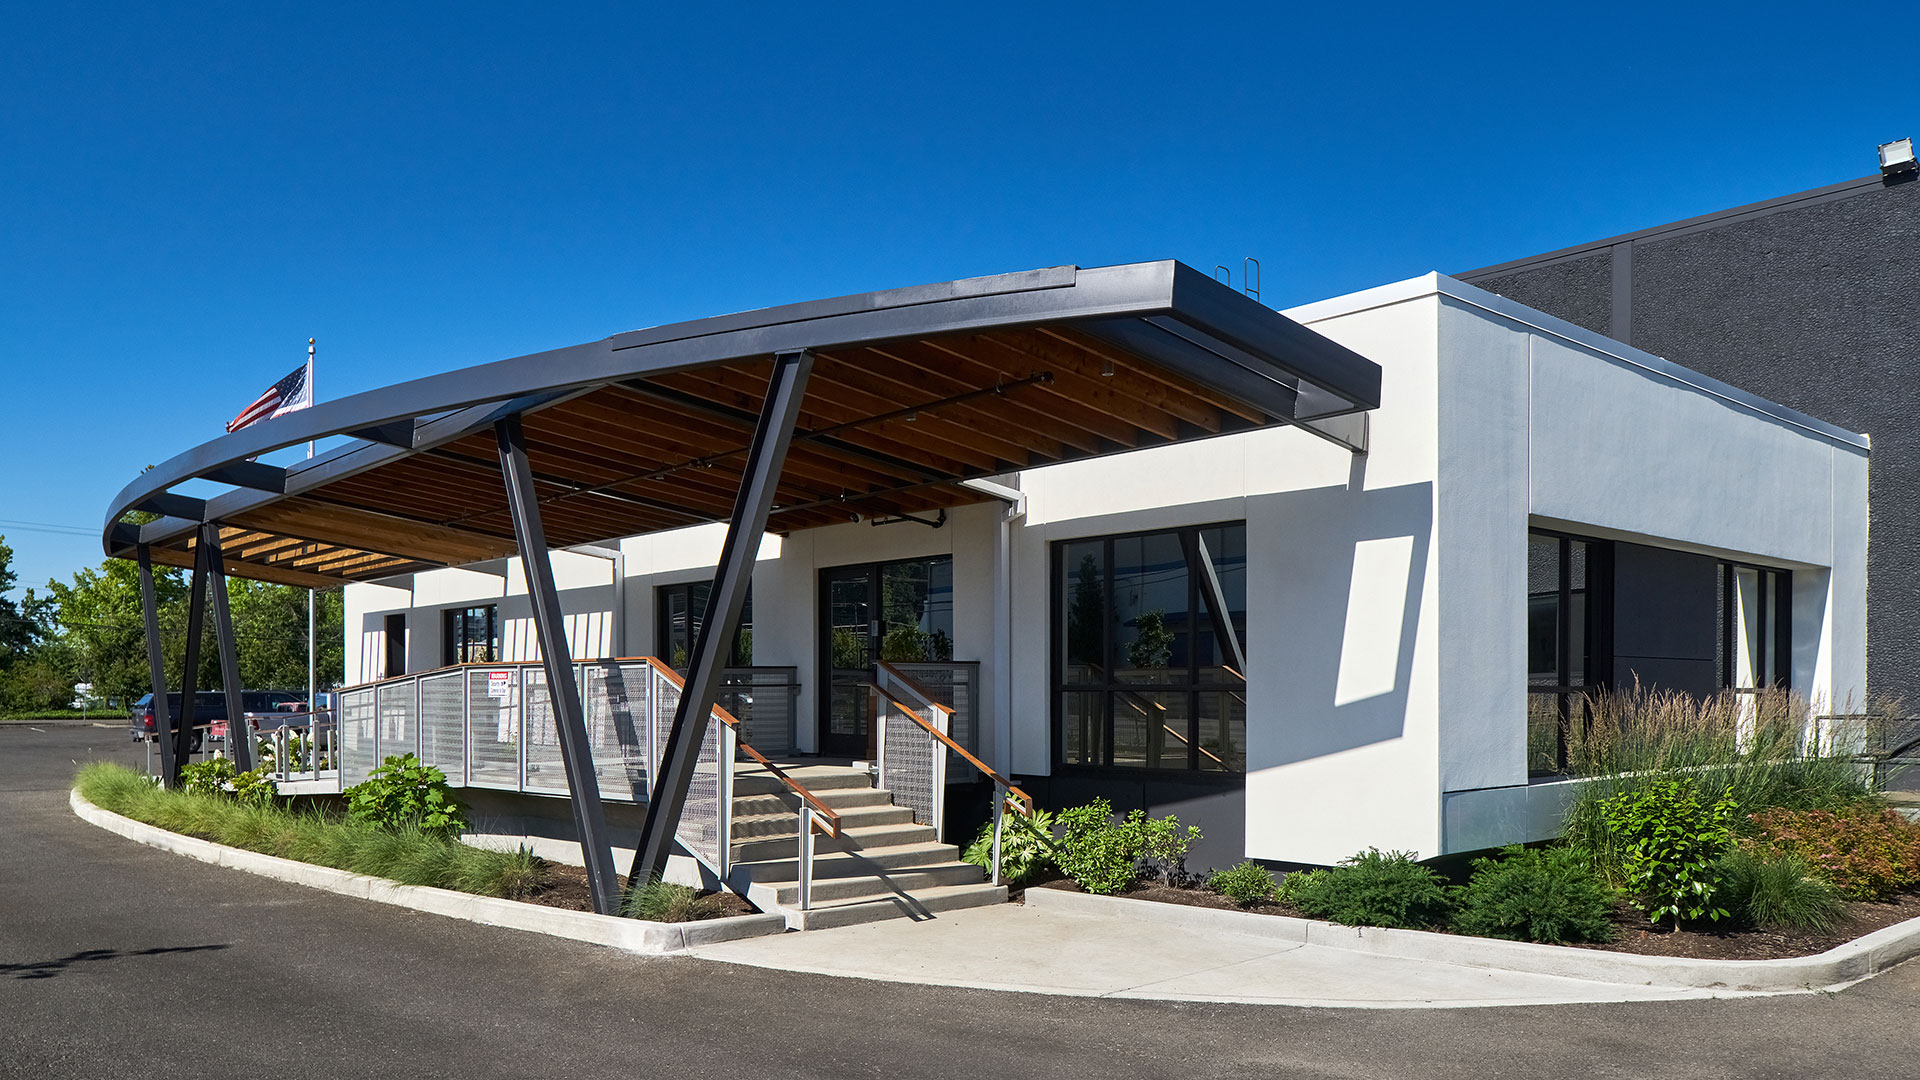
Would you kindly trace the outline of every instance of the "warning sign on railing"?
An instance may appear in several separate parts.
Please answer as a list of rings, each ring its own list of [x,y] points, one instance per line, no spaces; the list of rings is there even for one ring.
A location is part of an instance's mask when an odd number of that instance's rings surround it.
[[[492,671],[488,672],[487,696],[491,698],[506,699],[512,697],[512,683],[514,671]]]

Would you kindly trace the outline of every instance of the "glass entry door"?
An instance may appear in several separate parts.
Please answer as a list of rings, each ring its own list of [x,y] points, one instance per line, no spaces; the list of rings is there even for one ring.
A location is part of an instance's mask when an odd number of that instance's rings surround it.
[[[894,562],[834,568],[821,572],[822,635],[820,648],[821,688],[819,747],[823,755],[868,759],[874,753],[874,705],[868,686],[875,677],[876,658],[898,663],[952,660],[952,557],[935,556]]]

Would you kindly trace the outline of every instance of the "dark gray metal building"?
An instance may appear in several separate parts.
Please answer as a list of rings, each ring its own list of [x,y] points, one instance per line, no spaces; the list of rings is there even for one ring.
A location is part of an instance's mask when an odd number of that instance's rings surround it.
[[[1913,418],[1920,396],[1920,185],[1911,169],[1841,183],[1459,274],[1460,279],[1871,438],[1868,652],[1869,693],[1903,699],[1909,713],[1920,704],[1920,441]],[[1753,499],[1774,497],[1767,475],[1751,476]]]

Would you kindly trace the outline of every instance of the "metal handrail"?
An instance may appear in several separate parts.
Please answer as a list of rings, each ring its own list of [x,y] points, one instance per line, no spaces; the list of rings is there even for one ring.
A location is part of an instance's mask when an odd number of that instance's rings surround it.
[[[715,704],[711,714],[733,730],[735,747],[756,761],[800,799],[796,840],[796,878],[799,910],[805,911],[811,908],[814,848],[813,835],[817,827],[838,839],[842,834],[841,816],[816,795],[739,737],[740,722],[726,710]],[[644,657],[655,671],[678,687],[684,689],[684,681],[680,675],[657,658]],[[734,775],[730,770],[727,774],[728,788],[724,797],[730,805],[733,796],[731,785]],[[731,836],[722,836],[722,846],[731,845]]]
[[[880,688],[877,683],[870,683],[870,687],[940,743],[955,752],[989,778],[996,786],[992,828],[991,881],[995,886],[1001,884],[1001,864],[1004,840],[1005,810],[1009,802],[1024,816],[1031,818],[1035,810],[1034,799],[996,770],[982,761],[915,711]]]

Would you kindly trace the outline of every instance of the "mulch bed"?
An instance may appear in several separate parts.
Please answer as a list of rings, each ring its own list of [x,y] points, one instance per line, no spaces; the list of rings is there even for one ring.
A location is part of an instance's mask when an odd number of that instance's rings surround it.
[[[1849,902],[1846,922],[1833,934],[1767,931],[1748,927],[1687,927],[1678,931],[1649,925],[1645,917],[1623,902],[1615,910],[1616,940],[1610,943],[1581,945],[1573,947],[1640,954],[1705,959],[1753,960],[1787,958],[1814,955],[1897,923],[1920,917],[1920,894],[1908,893],[1886,902]],[[1312,918],[1289,906],[1266,902],[1247,909],[1206,888],[1177,888],[1159,884],[1140,884],[1118,895],[1137,900],[1301,918]],[[1051,888],[1077,892],[1081,889],[1068,879],[1030,883],[1029,888]]]
[[[567,910],[592,911],[592,895],[584,868],[558,863],[548,863],[546,881],[538,891],[518,899],[523,901]],[[712,918],[756,914],[758,910],[737,894],[722,891],[714,894],[720,901],[720,912]],[[621,875],[619,882],[622,889],[626,886],[627,878]]]

